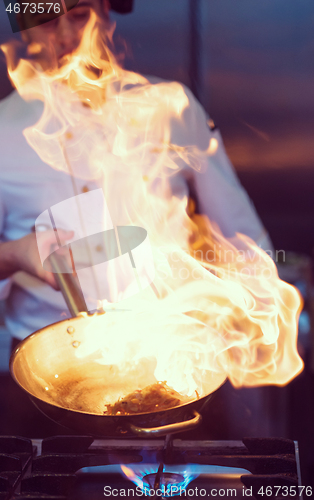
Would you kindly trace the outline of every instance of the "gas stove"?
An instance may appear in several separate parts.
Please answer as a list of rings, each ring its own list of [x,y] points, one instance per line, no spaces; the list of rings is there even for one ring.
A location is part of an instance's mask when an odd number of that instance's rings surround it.
[[[87,436],[55,436],[41,440],[7,436],[2,436],[0,440],[0,500],[30,500],[34,499],[65,500],[96,500],[108,497],[170,498],[176,496],[190,497],[215,496],[249,497],[258,499],[269,498],[284,499],[301,496],[302,492],[298,447],[297,442],[285,439],[269,438],[246,438],[241,441],[195,441],[170,438],[152,440],[98,439]]]

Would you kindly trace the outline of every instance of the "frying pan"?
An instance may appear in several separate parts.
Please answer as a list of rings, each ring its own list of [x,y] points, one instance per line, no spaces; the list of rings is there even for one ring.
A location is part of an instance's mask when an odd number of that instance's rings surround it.
[[[82,307],[82,297],[77,289],[70,274],[57,275],[59,285],[64,295],[68,295],[67,302],[74,317],[48,326],[30,335],[20,343],[12,354],[10,361],[11,375],[16,382],[28,395],[37,408],[53,421],[82,433],[102,437],[128,437],[132,436],[153,437],[181,432],[196,427],[201,421],[200,413],[211,399],[215,391],[224,383],[226,378],[224,374],[212,373],[212,378],[207,386],[207,393],[201,398],[169,409],[153,412],[128,415],[110,415],[104,414],[106,404],[114,403],[125,389],[129,379],[121,380],[112,367],[97,363],[91,356],[83,358],[76,355],[77,348],[84,339],[86,328],[94,318],[85,313],[77,314],[78,307]],[[141,387],[131,385],[126,393],[131,393],[134,389],[146,387],[147,383]],[[58,267],[57,261],[53,267]]]

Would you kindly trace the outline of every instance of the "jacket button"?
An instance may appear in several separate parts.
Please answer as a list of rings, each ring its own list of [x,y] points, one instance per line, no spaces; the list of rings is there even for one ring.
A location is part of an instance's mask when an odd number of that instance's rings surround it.
[[[84,193],[85,193],[89,192],[89,188],[87,186],[83,186],[82,191]]]

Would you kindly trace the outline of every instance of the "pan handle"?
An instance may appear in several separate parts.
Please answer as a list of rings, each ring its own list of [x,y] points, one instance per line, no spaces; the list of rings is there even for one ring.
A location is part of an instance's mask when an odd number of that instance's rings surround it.
[[[173,434],[189,430],[195,427],[201,423],[202,417],[198,412],[194,410],[193,413],[194,417],[192,419],[162,426],[158,427],[146,428],[139,427],[132,424],[129,425],[130,430],[137,435],[142,437],[155,436],[153,437],[163,436],[167,434]]]
[[[80,312],[88,312],[84,297],[79,284],[78,278],[73,274],[73,270],[69,268],[65,259],[55,253],[51,253],[49,257],[57,283],[68,307],[70,313],[73,318],[78,317]],[[44,224],[31,227],[33,233],[51,230],[51,226]]]
[[[58,255],[51,254],[49,258],[55,274],[56,280],[64,298],[69,310],[72,317],[77,317],[81,311],[82,312],[87,311],[87,307],[82,293],[79,286],[78,279],[71,274],[70,272],[66,273],[62,272],[66,264],[65,260],[62,260]]]

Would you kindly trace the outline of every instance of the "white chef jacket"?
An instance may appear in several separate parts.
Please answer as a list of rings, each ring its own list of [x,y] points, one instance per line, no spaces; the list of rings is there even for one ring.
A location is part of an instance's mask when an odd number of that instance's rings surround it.
[[[25,128],[34,124],[41,116],[43,105],[40,101],[25,102],[15,90],[0,103],[0,241],[16,240],[30,233],[37,217],[50,207],[77,194],[98,188],[97,182],[71,178],[68,174],[55,170],[43,162],[26,141],[22,133]],[[188,192],[187,181],[193,183],[198,200],[199,212],[205,214],[219,226],[225,237],[232,237],[238,232],[248,235],[266,250],[271,250],[271,244],[251,201],[241,185],[227,156],[218,129],[210,131],[207,124],[208,118],[203,109],[188,89],[185,89],[191,103],[183,127],[174,125],[172,132],[172,141],[179,145],[194,144],[193,140],[207,141],[211,136],[218,140],[218,149],[214,155],[208,158],[208,167],[204,173],[199,173],[189,168],[188,175],[179,173],[171,179],[173,193],[180,197]],[[62,295],[40,280],[23,272],[18,272],[11,278],[0,281],[0,299],[6,299],[5,323],[12,336],[22,339],[36,330],[70,316]]]

